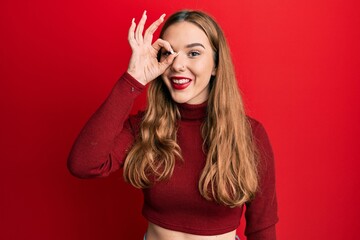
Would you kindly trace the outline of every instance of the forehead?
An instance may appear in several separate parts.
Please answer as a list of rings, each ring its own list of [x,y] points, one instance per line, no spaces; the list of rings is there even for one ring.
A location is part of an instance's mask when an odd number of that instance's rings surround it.
[[[204,45],[210,46],[210,44],[209,40],[203,30],[196,25],[192,23],[185,21],[181,22],[178,22],[168,27],[165,31],[162,38],[163,39],[170,42],[170,44],[182,44],[201,43]]]

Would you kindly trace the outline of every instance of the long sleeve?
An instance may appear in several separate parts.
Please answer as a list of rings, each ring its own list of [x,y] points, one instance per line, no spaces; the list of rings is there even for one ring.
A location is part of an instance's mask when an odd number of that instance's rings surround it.
[[[142,92],[145,87],[138,82],[128,73],[124,73],[114,86],[111,92],[105,101],[86,123],[77,138],[70,152],[68,160],[68,169],[73,175],[81,178],[100,177],[106,176],[120,168],[126,153],[126,150],[130,147],[134,140],[134,131],[133,127],[128,119],[134,100]]]
[[[277,202],[275,184],[275,170],[274,157],[267,133],[263,127],[259,122],[253,121],[253,133],[258,150],[260,159],[259,160],[259,166],[260,186],[254,200],[246,204],[246,210],[245,214],[246,220],[246,225],[245,234],[248,240],[276,240],[276,234],[275,225],[278,221],[277,208]]]

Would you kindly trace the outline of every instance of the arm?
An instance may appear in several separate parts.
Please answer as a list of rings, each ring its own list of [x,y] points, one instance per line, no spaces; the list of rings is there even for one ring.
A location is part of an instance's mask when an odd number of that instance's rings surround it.
[[[246,225],[245,234],[248,240],[276,240],[276,234],[275,225],[278,221],[277,210],[277,204],[275,184],[275,169],[273,152],[266,131],[260,123],[253,120],[254,121],[252,125],[255,142],[257,145],[259,156],[259,172],[260,180],[259,189],[254,200],[246,204],[246,210],[245,214],[246,220]]]
[[[106,176],[119,168],[124,158],[127,148],[130,147],[134,139],[134,132],[131,128],[130,122],[127,120],[135,98],[143,91],[144,86],[139,83],[129,74],[125,73],[117,82],[106,100],[87,122],[78,136],[73,146],[68,159],[68,167],[70,172],[77,177],[84,178]]]
[[[152,44],[153,33],[164,20],[164,14],[149,26],[143,36],[143,31],[147,16],[145,10],[137,28],[133,18],[128,34],[128,39],[132,52],[127,72],[118,81],[107,99],[89,120],[84,127],[74,144],[68,159],[68,168],[73,175],[83,178],[102,176],[107,176],[112,172],[120,168],[127,150],[134,141],[134,131],[131,127],[130,121],[126,121],[136,96],[140,94],[146,84],[155,79],[165,71],[177,55],[173,51],[169,43],[159,38]],[[157,58],[158,51],[163,48],[173,53],[163,60],[159,62]]]

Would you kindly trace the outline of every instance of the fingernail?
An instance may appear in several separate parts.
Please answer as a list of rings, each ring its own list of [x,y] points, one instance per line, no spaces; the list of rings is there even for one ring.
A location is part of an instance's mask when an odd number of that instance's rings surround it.
[[[170,52],[171,54],[175,54],[175,53],[171,48]]]

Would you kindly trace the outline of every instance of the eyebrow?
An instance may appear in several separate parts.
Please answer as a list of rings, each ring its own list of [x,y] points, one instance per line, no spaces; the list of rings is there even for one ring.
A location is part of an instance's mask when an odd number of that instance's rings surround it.
[[[203,47],[205,49],[204,45],[203,45],[200,43],[192,43],[187,45],[186,44],[186,48],[190,48],[194,47],[199,46]]]

